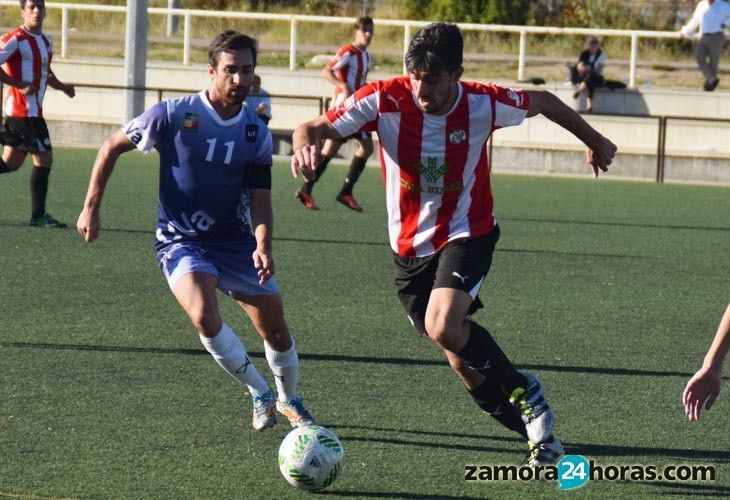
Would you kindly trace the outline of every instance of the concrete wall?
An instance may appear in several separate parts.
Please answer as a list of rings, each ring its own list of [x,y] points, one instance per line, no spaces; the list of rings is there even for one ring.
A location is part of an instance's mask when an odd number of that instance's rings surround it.
[[[599,113],[622,113],[634,115],[666,115],[714,118],[730,118],[730,92],[720,90],[711,93],[684,89],[645,88],[637,90],[597,90],[594,102],[594,114],[583,114],[585,119],[619,146],[620,154],[612,170],[614,175],[653,180],[656,175],[656,156],[659,126],[657,118],[642,117],[603,116]],[[494,170],[569,173],[584,173],[583,147],[571,134],[542,117],[535,117],[518,126],[499,130],[494,137]],[[717,123],[689,120],[669,119],[667,125],[665,179],[710,182],[730,182],[730,123]],[[69,99],[61,93],[49,89],[44,107],[55,144],[97,145],[123,121],[124,97],[122,90],[78,88],[76,99]],[[262,78],[264,87],[271,93],[293,97],[274,99],[271,127],[276,132],[275,154],[290,154],[289,133],[295,126],[319,114],[319,101],[307,97],[322,98],[331,96],[332,87],[320,77],[319,72],[302,70],[291,73],[288,69],[260,67],[256,69]],[[114,60],[54,60],[54,71],[62,81],[95,85],[124,85],[123,61]],[[178,63],[149,63],[147,73],[147,86],[182,90],[187,93],[207,87],[209,81],[205,65],[184,66]],[[539,87],[554,93],[570,106],[580,111],[584,105],[583,100],[573,101],[571,85],[553,83]],[[149,106],[158,100],[158,92],[148,92],[145,103]],[[340,151],[346,157],[353,153],[349,144]],[[371,79],[387,78],[394,75],[372,74]],[[177,96],[176,92],[163,92],[163,98]],[[505,86],[520,87],[512,82],[496,82]]]

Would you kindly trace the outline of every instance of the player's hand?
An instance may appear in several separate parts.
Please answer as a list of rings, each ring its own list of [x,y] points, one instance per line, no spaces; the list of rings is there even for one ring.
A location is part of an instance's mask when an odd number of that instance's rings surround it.
[[[21,93],[27,96],[33,95],[35,92],[35,88],[34,88],[32,83],[28,82],[23,82],[23,84],[19,89]]]
[[[97,212],[89,210],[91,209],[84,208],[78,218],[76,225],[78,232],[86,242],[91,242],[98,238],[100,227],[100,218]]]
[[[720,392],[721,382],[721,374],[716,370],[709,369],[703,367],[690,379],[685,388],[683,394],[683,402],[686,415],[690,421],[698,421],[703,407],[708,410],[712,407]]]
[[[273,258],[270,251],[256,247],[258,248],[253,252],[252,256],[255,269],[256,269],[259,280],[259,284],[263,284],[274,275],[275,271]]]
[[[75,97],[75,87],[72,85],[66,85],[63,91],[67,96],[71,98]]]
[[[607,171],[617,151],[616,145],[606,138],[601,135],[601,139],[598,143],[587,149],[587,162],[591,165],[593,172],[593,177],[597,178],[599,174],[599,170],[605,172]]]
[[[319,153],[319,149],[318,145],[309,145],[294,151],[291,161],[291,170],[294,177],[297,177],[300,170],[305,180],[312,180],[315,174],[315,170],[318,163]]]

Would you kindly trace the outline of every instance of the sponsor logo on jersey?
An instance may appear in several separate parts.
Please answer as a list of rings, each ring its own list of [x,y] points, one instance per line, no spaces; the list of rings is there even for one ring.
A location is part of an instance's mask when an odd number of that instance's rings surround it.
[[[415,169],[419,171],[426,182],[425,186],[418,183],[412,183],[401,177],[400,184],[403,189],[413,192],[422,192],[441,195],[446,193],[457,192],[463,190],[463,182],[459,180],[447,185],[438,185],[440,180],[449,168],[447,164],[443,163],[439,164],[440,163],[437,157],[426,157],[425,166],[423,161],[416,165]]]
[[[246,124],[245,131],[246,142],[253,143],[255,142],[257,137],[258,131],[258,125],[254,124]]]
[[[186,112],[183,123],[183,131],[197,133],[199,128],[199,114],[188,112]]]
[[[449,135],[449,139],[452,144],[459,144],[465,141],[467,137],[465,131],[461,129],[458,129],[454,131]]]

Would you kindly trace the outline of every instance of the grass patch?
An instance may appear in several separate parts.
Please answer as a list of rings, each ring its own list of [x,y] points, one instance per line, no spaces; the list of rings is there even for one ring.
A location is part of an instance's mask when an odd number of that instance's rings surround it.
[[[0,496],[84,498],[312,498],[291,488],[279,477],[275,451],[288,430],[284,424],[258,434],[249,427],[250,399],[205,353],[193,329],[173,299],[153,259],[152,230],[156,220],[156,156],[131,153],[121,158],[104,200],[101,239],[87,246],[73,230],[42,230],[28,227],[27,165],[18,173],[0,176],[0,365],[4,373],[0,380]],[[496,175],[494,189],[502,236],[488,281],[480,294],[487,307],[475,318],[489,328],[516,363],[541,375],[558,417],[557,430],[568,450],[603,464],[709,464],[718,467],[717,482],[591,483],[570,495],[576,498],[649,498],[726,497],[730,492],[730,453],[722,429],[730,426],[730,402],[725,393],[697,425],[686,422],[679,399],[685,382],[699,365],[730,296],[727,279],[730,200],[728,188]],[[283,163],[274,168],[275,257],[289,322],[302,356],[301,390],[319,421],[335,430],[345,445],[346,468],[326,498],[546,498],[555,484],[466,483],[464,464],[514,464],[522,460],[525,445],[476,409],[431,342],[414,335],[395,296],[379,171],[367,168],[355,191],[366,212],[355,215],[333,200],[347,168],[333,165],[315,190],[320,212],[305,212],[292,195],[298,184]],[[80,209],[95,151],[57,149],[48,207],[61,220],[73,223]],[[222,315],[244,339],[258,367],[270,380],[261,345],[240,310],[221,295]]]

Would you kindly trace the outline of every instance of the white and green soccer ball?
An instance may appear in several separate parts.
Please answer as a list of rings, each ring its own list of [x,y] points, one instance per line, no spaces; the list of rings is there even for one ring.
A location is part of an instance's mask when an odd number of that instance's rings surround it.
[[[344,450],[341,443],[335,434],[326,428],[314,425],[297,428],[291,431],[282,442],[279,449],[278,460],[280,470],[284,478],[292,485],[300,489],[315,490],[325,488],[332,484],[341,472],[343,467]]]

